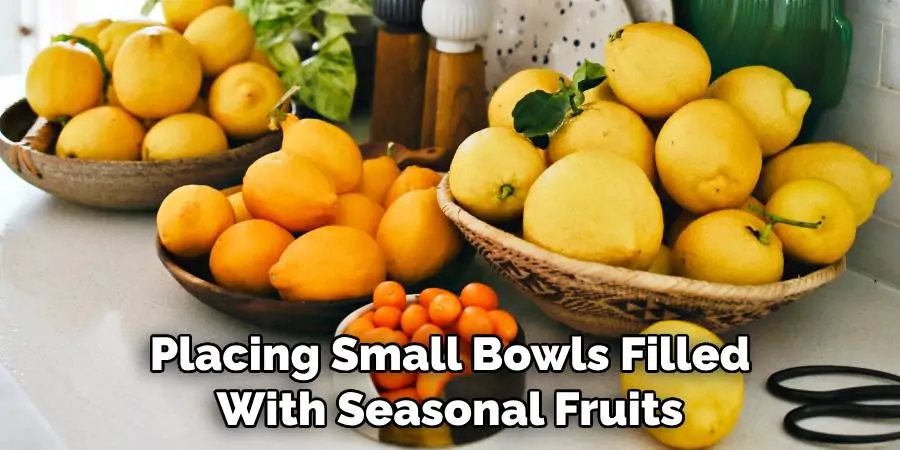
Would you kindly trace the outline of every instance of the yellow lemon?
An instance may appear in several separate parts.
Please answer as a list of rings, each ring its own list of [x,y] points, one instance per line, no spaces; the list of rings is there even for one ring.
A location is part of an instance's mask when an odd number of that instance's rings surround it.
[[[282,125],[283,133],[282,151],[306,157],[318,165],[321,170],[333,180],[338,194],[353,192],[358,188],[362,180],[363,172],[363,164],[361,151],[354,139],[344,130],[334,125],[318,119],[301,119],[297,121],[289,121]]]
[[[636,164],[614,153],[596,150],[578,151],[549,167],[532,186],[525,203],[523,222],[523,235],[526,240],[550,251],[575,259],[643,270],[649,267],[659,250],[663,232],[663,212],[659,198],[646,175]]]
[[[656,181],[655,154],[655,140],[650,130],[639,115],[627,107],[617,103],[602,101],[598,101],[585,106],[582,113],[570,119],[552,136],[547,152],[550,162],[554,163],[576,151],[594,149],[611,152],[630,160],[639,166],[651,181]]]
[[[363,162],[363,170],[362,181],[358,191],[380,205],[383,204],[385,196],[390,189],[392,185],[400,175],[401,172],[393,158],[386,156],[365,160]]]
[[[711,63],[708,55],[701,43],[688,32],[674,25],[660,22],[645,22],[627,25],[610,36],[605,45],[605,66],[610,86],[618,101],[650,119],[661,119],[669,116],[686,104],[705,96],[711,77]]]
[[[162,8],[164,16],[168,25],[180,32],[185,31],[191,22],[206,11],[218,6],[233,6],[233,0],[161,0]]]
[[[60,133],[56,145],[56,155],[62,158],[73,158],[91,160],[124,161],[132,161],[139,160],[141,156],[141,143],[145,136],[145,129],[138,120],[122,108],[111,106],[99,106],[81,113],[68,122]]]
[[[188,185],[177,188],[168,195],[161,204],[157,214],[157,230],[161,242],[166,249],[174,255],[186,258],[195,258],[208,254],[221,234],[235,223],[234,212],[230,203],[223,193],[209,186],[197,185]]]
[[[245,204],[243,200],[243,196],[242,192],[236,192],[228,195],[228,199],[234,209],[235,217],[236,222],[241,222],[253,219],[252,217],[247,209]]]
[[[119,20],[109,24],[99,32],[97,44],[100,49],[104,54],[105,64],[110,71],[114,71],[114,64],[117,59],[118,53],[125,40],[135,32],[148,27],[157,26],[163,26],[160,22],[145,20]]]
[[[651,273],[666,275],[671,275],[673,270],[672,267],[672,252],[670,248],[663,244],[647,271]]]
[[[491,97],[488,110],[488,119],[490,127],[502,127],[514,129],[513,111],[518,102],[528,94],[535,91],[555,92],[559,89],[561,78],[568,85],[571,81],[567,76],[554,70],[542,68],[529,68],[521,71],[513,75],[501,84]]]
[[[678,237],[688,225],[698,218],[699,216],[683,209],[670,226],[666,233],[665,244],[673,247]],[[766,218],[758,211],[762,211],[766,208],[759,200],[751,196],[735,209],[741,210],[752,214],[758,217],[762,220]]]
[[[82,112],[99,105],[103,88],[103,73],[99,61],[87,48],[73,43],[65,42],[57,42],[46,47],[37,54],[28,69],[26,77],[26,100],[33,111],[40,117],[53,121],[63,118],[71,118]]]
[[[676,112],[664,125],[656,142],[656,164],[660,180],[667,193],[683,208],[696,214],[737,207],[751,195],[758,180],[762,163],[762,154],[755,136],[747,123],[734,108],[721,100],[705,99],[693,102]]]
[[[441,175],[430,169],[417,166],[407,166],[400,174],[392,184],[385,196],[383,206],[386,210],[394,202],[405,194],[413,191],[432,188],[437,186],[441,180]]]
[[[238,139],[249,140],[269,132],[269,123],[268,114],[285,93],[285,89],[278,75],[264,66],[253,62],[245,62],[229,67],[212,82],[208,99],[210,116],[220,124],[228,136]]]
[[[530,141],[509,128],[491,127],[475,133],[462,142],[454,155],[449,171],[449,188],[456,202],[475,216],[485,221],[495,223],[508,222],[521,217],[529,190],[534,182],[546,168],[544,156]]]
[[[209,263],[210,271],[217,284],[230,291],[260,295],[268,294],[274,290],[269,278],[269,272],[272,266],[276,264],[284,251],[294,240],[293,235],[278,225],[264,220],[249,220],[232,225],[219,236],[211,250]]]
[[[802,222],[808,225],[817,224],[816,228],[811,228],[776,222],[773,229],[783,243],[785,254],[798,261],[812,265],[825,265],[833,263],[843,258],[853,245],[856,235],[856,216],[843,191],[829,182],[817,179],[800,179],[788,183],[779,188],[766,204],[766,212],[778,218]]]
[[[188,110],[196,100],[201,87],[202,77],[200,62],[188,41],[176,32],[164,27],[148,27],[135,32],[126,39],[119,50],[113,74],[118,99],[125,108],[137,116],[147,119],[159,119]]]
[[[325,226],[305,234],[288,246],[277,263],[270,269],[270,280],[284,300],[293,301],[331,301],[371,296],[376,286],[386,279],[386,268],[383,253],[374,239],[364,232],[354,228],[342,226]]]
[[[611,88],[608,80],[604,80],[599,86],[584,92],[585,97],[584,104],[586,105],[600,101],[605,101],[618,103],[619,102]]]
[[[854,209],[858,225],[864,224],[873,214],[878,198],[886,192],[892,184],[893,174],[887,167],[873,163],[862,153],[850,146],[834,142],[823,142],[796,146],[782,152],[768,161],[763,168],[756,194],[761,201],[767,202],[781,186],[795,180],[803,178],[815,178],[830,182],[841,189]]]
[[[804,117],[811,103],[811,98],[809,93],[794,86],[790,79],[777,70],[763,66],[749,66],[732,70],[715,80],[709,88],[709,97],[722,100],[730,104],[746,118],[754,131],[760,144],[764,157],[770,157],[787,148],[797,137],[801,130]]]
[[[355,228],[365,232],[371,236],[375,237],[384,212],[381,206],[362,194],[356,193],[346,193],[348,194],[339,195],[337,201],[337,211],[335,216],[331,223],[333,225],[340,225]]]
[[[152,161],[187,158],[195,158],[225,152],[228,148],[227,138],[217,123],[208,117],[199,114],[189,113],[183,113],[170,116],[160,121],[149,130],[143,143],[143,160]]]
[[[217,76],[230,66],[247,60],[255,47],[255,37],[253,28],[246,16],[229,6],[218,6],[204,12],[193,20],[184,31],[184,37],[192,44],[200,59],[204,75],[208,77]]]
[[[738,285],[758,285],[777,282],[781,280],[784,268],[784,260],[781,241],[766,223],[751,213],[733,209],[728,209],[707,214],[695,220],[687,226],[678,238],[673,249],[673,265],[675,274],[683,277],[710,282]]]
[[[743,408],[745,392],[743,375],[739,373],[729,373],[719,369],[711,373],[678,373],[648,372],[643,362],[638,362],[633,372],[620,374],[622,392],[627,395],[628,390],[653,391],[658,398],[678,398],[685,402],[683,410],[685,421],[681,426],[674,428],[661,427],[644,429],[654,438],[666,446],[675,449],[698,449],[709,448],[725,439],[736,428]],[[710,344],[720,349],[725,343],[713,333],[698,325],[682,321],[669,320],[658,322],[644,330],[641,334],[661,336],[688,336],[689,344],[692,351],[701,345]]]
[[[79,24],[70,32],[70,35],[85,39],[99,46],[99,36],[101,32],[111,24],[114,22],[110,19],[105,18],[95,21]]]

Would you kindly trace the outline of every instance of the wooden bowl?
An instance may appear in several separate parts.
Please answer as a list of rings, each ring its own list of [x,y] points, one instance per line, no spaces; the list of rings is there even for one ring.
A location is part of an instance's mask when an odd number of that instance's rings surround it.
[[[526,372],[515,372],[503,368],[497,371],[488,373],[475,373],[454,378],[445,385],[445,399],[460,399],[470,403],[477,399],[524,399],[526,391]],[[470,425],[462,427],[419,428],[415,429],[395,427],[375,428],[366,424],[356,429],[360,433],[374,440],[386,443],[414,447],[426,447],[422,441],[442,441],[445,445],[436,446],[464,445],[483,440],[500,432],[504,428],[477,428]],[[360,372],[340,373],[332,371],[331,378],[334,393],[338,393],[352,389],[364,393],[367,399],[378,397],[378,391],[369,374]],[[373,305],[369,303],[350,314],[335,328],[334,337],[340,336],[350,323],[373,309]],[[524,345],[526,341],[525,332],[519,323],[519,332],[512,344]],[[419,298],[417,294],[407,296],[407,303],[414,303]]]
[[[279,149],[281,142],[281,132],[273,132],[253,142],[241,145],[219,154],[196,158],[161,161],[97,161],[59,158],[51,153],[60,127],[38,118],[23,98],[11,106],[0,115],[0,158],[21,178],[30,184],[54,196],[86,206],[119,211],[151,211],[156,209],[168,193],[178,187],[189,184],[201,184],[221,188],[239,184],[248,166],[260,157]]]
[[[740,286],[712,283],[650,273],[571,259],[536,246],[507,231],[501,230],[476,218],[456,204],[448,187],[449,177],[445,176],[438,188],[438,199],[444,213],[460,229],[467,240],[492,267],[530,297],[543,312],[554,320],[584,333],[612,337],[637,333],[659,320],[678,319],[697,323],[717,333],[729,330],[765,316],[838,278],[846,268],[845,259],[824,268],[786,267],[785,281],[760,286]]]

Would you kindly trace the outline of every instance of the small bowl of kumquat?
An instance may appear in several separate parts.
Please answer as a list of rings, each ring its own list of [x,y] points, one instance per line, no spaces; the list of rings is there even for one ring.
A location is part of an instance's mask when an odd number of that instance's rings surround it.
[[[418,366],[417,370],[364,370],[342,372],[331,371],[335,393],[355,391],[364,395],[362,408],[371,408],[374,399],[384,400],[379,408],[388,406],[395,412],[414,404],[420,408],[429,400],[437,399],[447,405],[458,399],[471,406],[475,401],[496,400],[499,405],[508,400],[524,401],[526,389],[526,373],[512,371],[502,367],[495,371],[473,373],[472,368],[472,339],[477,336],[496,337],[499,346],[525,344],[525,334],[515,317],[500,308],[497,293],[489,286],[479,283],[469,283],[457,294],[441,288],[428,288],[417,294],[408,294],[400,284],[387,280],[375,289],[371,303],[350,314],[338,327],[334,339],[349,336],[355,338],[357,362],[373,364],[380,358],[372,354],[389,355],[393,359],[399,352],[407,368],[411,365]],[[487,438],[502,430],[503,426],[476,426],[473,419],[464,424],[435,426],[431,424],[374,426],[367,423],[355,429],[360,433],[380,442],[409,447],[436,448],[467,444]],[[368,354],[359,347],[364,344],[380,344],[385,346]],[[411,354],[428,355],[426,363]]]

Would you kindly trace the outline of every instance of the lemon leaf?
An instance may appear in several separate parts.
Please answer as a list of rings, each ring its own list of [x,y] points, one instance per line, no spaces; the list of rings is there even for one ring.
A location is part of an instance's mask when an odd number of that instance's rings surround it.
[[[514,126],[516,131],[530,138],[549,135],[563,124],[570,107],[570,101],[568,93],[562,91],[554,93],[549,93],[539,90],[528,94],[517,104],[513,111]]]
[[[600,64],[585,60],[577,70],[573,76],[573,83],[581,93],[583,93],[600,85],[606,78],[605,68]]]

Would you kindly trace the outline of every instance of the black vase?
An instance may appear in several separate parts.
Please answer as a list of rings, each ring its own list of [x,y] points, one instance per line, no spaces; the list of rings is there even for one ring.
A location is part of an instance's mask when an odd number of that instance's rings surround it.
[[[421,17],[424,0],[374,0],[373,8],[375,16],[382,20],[389,29],[416,31],[424,30]]]

